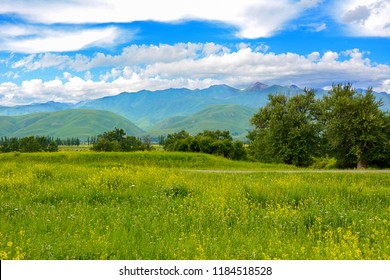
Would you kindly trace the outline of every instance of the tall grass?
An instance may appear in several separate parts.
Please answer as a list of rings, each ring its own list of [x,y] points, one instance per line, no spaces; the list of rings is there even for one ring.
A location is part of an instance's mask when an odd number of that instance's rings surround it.
[[[100,152],[79,151],[79,152],[64,151],[52,154],[50,153],[30,153],[26,154],[18,153],[0,154],[1,162],[43,162],[51,164],[57,164],[68,163],[72,164],[94,166],[99,168],[103,166],[119,166],[124,165],[151,166],[169,168],[180,168],[209,169],[267,169],[271,170],[280,169],[296,169],[294,166],[281,164],[265,164],[256,162],[234,161],[221,157],[205,154],[196,153],[174,152],[153,151],[149,152],[133,152],[129,153],[115,152],[108,153]]]
[[[390,173],[283,173],[273,172],[273,166],[234,162],[212,156],[175,153],[140,153],[124,154],[74,153],[69,152],[56,154],[40,154],[0,155],[0,259],[390,259]],[[264,173],[207,173],[191,172],[186,169],[209,169],[267,169]]]

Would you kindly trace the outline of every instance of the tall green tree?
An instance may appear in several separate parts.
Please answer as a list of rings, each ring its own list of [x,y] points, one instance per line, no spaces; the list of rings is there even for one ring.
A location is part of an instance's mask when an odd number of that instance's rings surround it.
[[[30,137],[25,137],[20,139],[19,143],[20,147],[20,152],[38,152],[42,150],[42,149],[39,143],[34,136],[28,136]]]
[[[389,140],[389,135],[386,131],[386,117],[384,112],[379,109],[384,103],[376,100],[371,87],[365,93],[357,92],[350,83],[333,85],[327,96],[324,97],[324,105],[326,109],[324,116],[326,125],[325,130],[325,135],[330,144],[333,156],[336,158],[340,167],[352,167],[365,168],[371,162],[379,158]]]
[[[320,103],[315,98],[314,90],[309,89],[305,89],[305,93],[294,96],[290,98],[284,95],[270,95],[268,104],[264,107],[260,108],[258,113],[253,116],[251,123],[256,127],[247,135],[250,142],[249,149],[253,158],[265,162],[280,162],[302,166],[307,166],[311,164],[314,156],[320,153],[320,148],[321,138],[320,136],[322,124],[319,118],[321,110]]]
[[[187,131],[183,130],[181,131],[176,133],[170,134],[168,134],[164,142],[164,150],[169,151],[188,151],[187,143],[191,137]]]
[[[140,139],[134,136],[126,136],[128,137],[124,138],[123,139],[120,143],[120,150],[126,152],[134,151],[145,150],[144,145]]]
[[[141,141],[141,139],[134,136],[126,136],[125,130],[116,127],[113,131],[109,131],[105,132],[97,137],[97,142],[92,136],[90,139],[91,143],[93,143],[92,150],[109,152],[114,151],[126,152],[135,151],[146,150],[144,149],[151,150],[151,141],[150,137],[144,137]]]
[[[250,132],[248,136],[250,140],[250,153],[254,159],[266,162],[282,162],[302,166],[310,165],[314,156],[320,155],[329,155],[336,158],[338,166],[344,168],[349,168],[353,167],[364,168],[371,163],[380,167],[388,167],[390,163],[390,115],[380,110],[383,101],[376,100],[371,88],[364,93],[355,90],[350,83],[334,85],[327,95],[321,100],[314,99],[314,90],[305,90],[305,94],[298,95],[291,98],[282,95],[270,96],[268,104],[260,110],[252,119],[255,129]]]

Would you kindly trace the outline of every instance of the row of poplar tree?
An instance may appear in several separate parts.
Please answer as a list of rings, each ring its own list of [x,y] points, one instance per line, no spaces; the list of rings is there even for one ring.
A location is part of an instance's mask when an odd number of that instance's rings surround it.
[[[42,151],[53,152],[58,151],[58,145],[54,139],[50,137],[40,136],[30,136],[26,137],[18,138],[14,137],[10,138],[6,137],[0,137],[0,151],[5,153],[10,152],[38,152]]]
[[[44,151],[53,152],[58,151],[58,146],[64,145],[67,146],[78,146],[82,143],[78,137],[74,137],[63,139],[46,136],[31,136],[18,138],[16,137],[8,137],[4,136],[0,138],[0,152],[37,152]]]

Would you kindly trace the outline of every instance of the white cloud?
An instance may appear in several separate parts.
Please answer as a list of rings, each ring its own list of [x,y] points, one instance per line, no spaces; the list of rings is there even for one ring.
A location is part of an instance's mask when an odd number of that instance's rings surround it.
[[[111,79],[115,79],[121,75],[122,73],[122,71],[116,68],[112,68],[110,72],[106,72],[105,74],[100,75],[100,80],[106,82]],[[130,68],[126,66],[123,70],[123,75],[126,77],[132,74],[133,72]]]
[[[360,23],[364,24],[366,20],[370,17],[371,13],[370,9],[366,6],[359,6],[351,10],[349,10],[342,16],[342,20],[348,23]]]
[[[31,21],[48,24],[57,23],[68,23],[73,24],[119,22],[128,22],[150,20],[168,22],[190,19],[197,19],[223,22],[238,27],[239,31],[237,35],[241,37],[250,38],[268,37],[282,28],[289,21],[299,16],[303,11],[319,4],[321,0],[302,0],[298,1],[282,0],[242,0],[238,1],[206,0],[189,1],[177,0],[146,0],[134,2],[125,0],[50,1],[34,0],[2,0],[2,5],[0,13],[15,13]]]
[[[12,71],[8,71],[6,72],[0,73],[0,77],[5,77],[9,79],[11,78],[16,79],[19,77],[19,74]]]
[[[323,56],[320,62],[320,63],[327,64],[331,64],[335,62],[339,57],[339,54],[337,52],[327,51]]]
[[[64,72],[63,75],[64,78],[68,80],[72,78],[73,75],[72,74],[68,72]]]
[[[390,79],[387,79],[383,81],[380,87],[377,88],[378,92],[379,91],[390,93]]]
[[[66,67],[78,71],[83,71],[101,67],[123,67],[131,65],[147,65],[159,62],[167,63],[187,59],[196,59],[200,57],[214,55],[220,55],[231,51],[223,45],[212,43],[199,44],[201,43],[179,43],[172,45],[163,44],[155,45],[132,45],[124,48],[121,54],[117,55],[108,55],[101,53],[97,53],[91,58],[78,54],[72,58],[66,55],[61,55],[49,53],[37,55],[35,54],[27,56],[11,64],[13,68],[20,68],[26,71],[30,71],[40,69],[44,69],[48,67],[56,67],[61,69]],[[262,49],[267,48],[264,45]]]
[[[5,27],[0,29],[0,34],[4,35],[0,40],[0,50],[22,53],[33,53],[74,51],[97,45],[102,46],[107,46],[115,44],[121,32],[115,27],[94,28],[74,29],[55,27],[36,27],[32,26],[28,27],[18,26],[14,26],[14,31],[11,30],[7,32],[4,31]]]
[[[42,54],[36,55],[34,54],[27,56],[20,60],[15,62],[10,66],[13,68],[23,68],[25,72],[26,71],[32,71],[40,69],[44,69],[52,67],[55,67],[61,69],[62,65],[64,65],[69,59],[69,57],[67,56],[58,55],[50,53],[44,53],[46,54]]]
[[[346,25],[351,35],[360,36],[369,36],[390,37],[390,0],[347,0],[345,1],[341,1],[337,3],[334,9],[338,11],[335,16],[338,21]]]
[[[303,27],[306,27],[309,31],[314,32],[319,32],[323,31],[327,29],[327,24],[325,23],[313,23],[309,24],[305,24],[301,26]]]
[[[93,76],[91,72],[89,71],[87,71],[84,76],[84,79],[88,81],[88,80],[92,80]]]
[[[265,53],[255,47],[244,45],[234,50],[218,45],[188,43],[184,44],[152,46],[130,46],[117,56],[98,54],[90,59],[78,56],[67,57],[65,64],[59,64],[64,67],[63,77],[51,81],[33,80],[27,80],[20,85],[12,84],[0,84],[0,95],[4,96],[8,94],[8,99],[3,98],[0,103],[7,104],[29,101],[33,98],[36,102],[49,100],[74,102],[109,95],[117,94],[123,91],[136,91],[144,89],[155,90],[173,87],[204,88],[214,84],[226,84],[237,87],[242,87],[254,82],[259,81],[270,84],[296,84],[302,87],[324,87],[334,82],[351,82],[357,87],[367,88],[371,86],[376,90],[384,90],[389,91],[390,69],[388,65],[374,63],[367,57],[369,54],[356,49],[339,52],[328,51],[324,53],[314,52],[307,55],[301,55],[294,53],[287,53],[277,54],[270,52]],[[32,58],[28,56],[20,62],[21,69],[28,68],[32,65],[44,65],[40,62],[45,56],[36,55]],[[83,60],[88,67],[81,70],[80,74],[74,74],[72,68],[78,60]],[[95,69],[101,69],[102,65],[109,68],[99,75],[93,74]],[[46,53],[48,59],[53,57],[53,61],[63,61]],[[100,79],[93,80],[92,75]]]
[[[317,62],[320,58],[320,53],[318,52],[314,52],[310,54],[306,57],[312,62]]]

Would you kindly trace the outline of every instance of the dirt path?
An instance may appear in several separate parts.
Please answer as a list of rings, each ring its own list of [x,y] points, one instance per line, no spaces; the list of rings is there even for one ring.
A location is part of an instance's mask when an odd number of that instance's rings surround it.
[[[297,169],[287,170],[212,170],[190,169],[183,169],[182,171],[186,172],[207,173],[234,173],[239,174],[260,173],[363,173],[361,174],[370,173],[390,173],[390,170],[335,170],[307,170],[303,169],[295,170]]]

